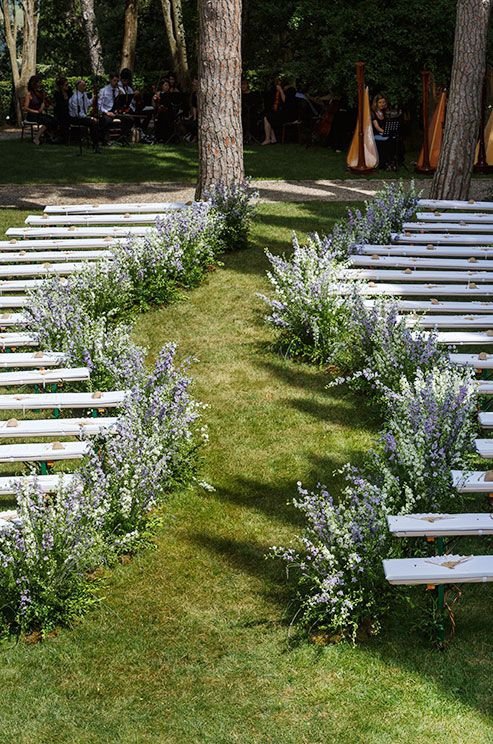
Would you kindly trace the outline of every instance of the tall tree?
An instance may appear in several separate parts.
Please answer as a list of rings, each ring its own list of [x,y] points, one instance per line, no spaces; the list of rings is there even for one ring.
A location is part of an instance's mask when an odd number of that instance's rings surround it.
[[[241,0],[199,0],[199,57],[198,126],[199,175],[195,198],[200,199],[204,190],[218,183],[229,185],[240,183],[244,177],[242,128],[241,119]]]
[[[492,0],[458,0],[457,7],[453,65],[443,142],[438,165],[432,184],[431,197],[438,199],[468,199],[476,145],[478,140],[481,106],[481,97],[486,61],[486,49],[488,26]]]
[[[21,0],[20,6],[22,10],[23,19],[22,26],[22,42],[20,52],[20,62],[18,58],[20,27],[18,23],[19,19],[17,14],[14,0],[0,0],[0,7],[2,15],[5,40],[10,60],[16,100],[16,111],[19,124],[22,117],[20,100],[26,91],[28,79],[36,72],[37,45],[39,14],[39,0]]]
[[[185,89],[189,87],[190,79],[185,33],[183,21],[182,4],[181,0],[161,0],[164,20],[167,36],[174,67],[174,72],[181,86]]]
[[[104,69],[102,47],[98,31],[94,8],[94,0],[81,0],[82,17],[89,53],[90,66],[92,74],[96,76],[104,76]]]
[[[139,4],[138,0],[125,0],[124,30],[122,48],[121,62],[120,69],[127,68],[134,72],[138,24],[138,16]]]

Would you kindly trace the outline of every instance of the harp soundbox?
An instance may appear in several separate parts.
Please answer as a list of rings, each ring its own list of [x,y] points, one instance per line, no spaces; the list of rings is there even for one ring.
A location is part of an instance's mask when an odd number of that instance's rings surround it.
[[[447,95],[444,90],[440,95],[430,122],[428,124],[429,100],[429,90],[430,74],[427,70],[422,72],[423,96],[423,145],[420,151],[416,165],[415,170],[420,173],[433,173],[437,167],[442,144],[445,121],[447,99]]]
[[[378,153],[373,133],[368,89],[364,84],[364,62],[356,62],[356,74],[358,86],[358,118],[357,123],[347,157],[347,166],[351,171],[359,173],[368,173],[374,170],[378,165],[379,160]]]

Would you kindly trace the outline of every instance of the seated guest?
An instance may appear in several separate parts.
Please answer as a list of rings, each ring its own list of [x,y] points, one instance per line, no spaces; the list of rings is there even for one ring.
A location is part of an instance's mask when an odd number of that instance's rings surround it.
[[[155,138],[156,142],[167,142],[173,133],[173,127],[175,116],[170,85],[168,79],[164,79],[161,83],[160,90],[153,96],[153,102],[155,109]]]
[[[86,83],[83,79],[76,82],[76,89],[68,101],[69,119],[70,123],[79,126],[85,126],[89,131],[94,151],[99,153],[99,137],[100,139],[98,119],[94,116],[90,116],[89,112],[93,104],[93,98],[86,91]]]
[[[373,132],[379,156],[379,169],[386,169],[389,164],[389,137],[385,136],[384,130],[385,122],[385,114],[388,107],[387,101],[383,95],[379,94],[373,97],[371,108],[371,115]]]
[[[265,136],[262,145],[277,144],[277,139],[275,130],[283,124],[283,108],[285,101],[285,95],[281,79],[277,77],[266,93],[264,99],[264,132]]]
[[[38,123],[39,128],[33,139],[35,145],[40,145],[41,138],[47,133],[52,138],[56,128],[56,121],[54,117],[47,114],[45,109],[47,99],[42,87],[41,76],[35,75],[28,80],[27,93],[22,102],[22,109],[28,122]]]
[[[111,73],[109,77],[109,81],[107,85],[100,89],[98,97],[98,109],[100,117],[100,124],[103,134],[103,140],[106,144],[108,141],[109,130],[119,127],[127,139],[132,125],[132,120],[117,113],[118,107],[118,98],[120,94],[119,81],[119,75],[116,73]]]
[[[54,94],[54,115],[57,122],[60,137],[62,142],[65,143],[68,141],[69,117],[69,100],[72,94],[72,90],[69,85],[68,81],[66,77],[59,77],[56,81],[56,88]]]
[[[136,93],[132,87],[132,73],[130,69],[126,68],[123,68],[120,73],[119,87],[120,95],[120,104],[121,113],[132,113],[135,109],[134,95]]]

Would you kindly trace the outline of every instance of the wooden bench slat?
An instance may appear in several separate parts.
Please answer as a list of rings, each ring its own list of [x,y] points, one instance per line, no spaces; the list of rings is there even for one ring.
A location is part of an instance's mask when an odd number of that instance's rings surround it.
[[[51,275],[66,276],[84,270],[87,266],[82,262],[62,262],[51,263],[47,262],[43,263],[6,265],[0,264],[0,277],[12,277],[47,276]]]
[[[397,283],[374,283],[373,286],[370,282],[360,286],[359,289],[360,294],[366,296],[386,296],[390,297],[395,296],[415,296],[436,297],[443,296],[450,297],[457,296],[470,298],[491,296],[493,293],[493,284],[485,284],[479,283],[475,286],[466,283],[460,284],[452,284],[431,282],[418,284],[406,283],[401,284]],[[353,293],[354,289],[351,285],[339,284],[335,290],[338,294],[349,295]]]
[[[350,264],[354,267],[367,267],[372,269],[403,268],[431,270],[437,269],[440,270],[449,269],[463,272],[467,272],[471,270],[485,270],[489,271],[493,270],[493,261],[490,259],[477,259],[472,262],[467,259],[455,258],[416,257],[396,256],[385,256],[377,254],[368,255],[354,255],[350,257]]]
[[[116,425],[117,417],[84,417],[86,418],[46,419],[12,419],[8,421],[0,421],[0,438],[19,438],[53,436],[53,437],[82,436],[94,435],[111,429]]]
[[[71,261],[94,261],[104,259],[111,260],[114,255],[112,251],[108,250],[61,250],[47,251],[29,250],[25,251],[0,253],[0,264],[17,264],[43,262],[53,263]]]
[[[493,245],[493,235],[489,234],[474,235],[460,234],[458,233],[454,234],[436,233],[428,231],[427,233],[415,233],[407,232],[395,233],[391,235],[391,239],[394,244],[411,244],[415,245],[419,244],[450,245],[459,245],[484,246]]]
[[[55,352],[39,351],[34,353],[30,352],[0,353],[0,368],[31,368],[35,369],[58,366],[62,364],[66,359],[66,355],[61,352]]]
[[[487,459],[493,458],[493,439],[475,439],[475,445],[476,449],[480,456]]]
[[[454,488],[460,493],[486,493],[493,492],[493,471],[474,471],[452,470],[451,474]],[[486,480],[490,478],[491,473],[491,480]]]
[[[390,532],[398,537],[416,537],[465,536],[479,536],[493,534],[493,513],[462,513],[460,514],[415,514],[392,516],[388,515],[387,520]]]
[[[395,244],[378,245],[370,244],[359,247],[354,255],[376,255],[394,257],[401,257],[408,258],[412,257],[425,258],[444,258],[448,257],[458,259],[463,259],[474,258],[488,260],[493,259],[493,245],[488,246],[470,245],[443,245],[431,243],[424,245],[414,245],[410,243],[399,243]]]
[[[37,215],[30,215],[25,220],[25,224],[32,226],[56,226],[79,225],[83,226],[104,225],[112,225],[119,226],[135,224],[140,225],[154,225],[157,219],[167,216],[165,213],[153,212],[155,213],[141,213],[109,214],[97,213],[85,214],[53,215],[45,213],[41,216]]]
[[[389,583],[394,585],[445,584],[468,583],[481,583],[493,581],[493,555],[481,555],[479,556],[441,556],[434,558],[413,558],[391,559],[384,560],[383,564],[386,578]],[[450,567],[442,564],[449,563]]]
[[[478,354],[461,354],[457,353],[455,354],[450,354],[449,357],[451,363],[463,366],[472,367],[479,370],[484,369],[493,369],[493,354],[487,354],[485,358],[480,358]]]
[[[472,223],[462,224],[458,222],[448,221],[433,222],[428,221],[426,222],[408,222],[403,224],[402,229],[406,232],[427,232],[432,233],[436,232],[441,233],[454,233],[466,235],[470,235],[478,233],[486,235],[493,233],[493,223],[484,223],[480,224]]]
[[[430,315],[423,316],[399,316],[408,326],[413,327],[417,325],[423,328],[429,328],[470,329],[491,329],[491,341],[493,344],[493,315],[446,315]]]
[[[23,370],[11,372],[0,372],[0,386],[21,385],[40,385],[53,384],[78,381],[86,381],[90,379],[90,373],[89,369],[85,367],[71,368],[60,368],[56,367],[42,371],[40,369],[32,370]]]
[[[416,222],[434,223],[438,222],[443,223],[458,222],[462,224],[489,224],[493,223],[493,214],[490,212],[465,212],[461,211],[441,212],[436,211],[432,212],[418,212],[416,215]]]
[[[38,486],[43,493],[49,493],[57,491],[61,481],[69,487],[74,478],[73,474],[67,473],[61,474],[39,475],[4,476],[0,477],[0,496],[4,496],[13,495],[17,484],[25,482],[37,482]]]
[[[34,335],[23,332],[0,332],[0,348],[13,347],[35,347],[39,345],[39,341]]]
[[[106,238],[102,238],[77,238],[55,239],[54,238],[24,239],[13,238],[0,241],[0,251],[4,252],[21,251],[29,252],[46,251],[62,251],[98,249],[106,249],[119,239],[112,237]]]
[[[399,312],[414,313],[425,313],[432,312],[436,314],[446,313],[459,314],[471,314],[493,313],[493,302],[489,301],[479,302],[466,302],[447,300],[436,300],[434,297],[434,301],[428,300],[395,300],[395,304]],[[377,304],[376,300],[367,299],[363,301],[363,305],[368,308],[373,308]]]
[[[130,213],[153,212],[170,212],[184,209],[190,206],[189,202],[139,202],[99,204],[75,204],[49,205],[44,208],[44,212],[48,214],[82,214],[87,213],[91,214],[100,212],[105,213]]]
[[[87,441],[80,441],[70,442],[29,443],[0,445],[0,463],[19,462],[37,462],[54,461],[74,459],[81,459],[89,450],[91,444]]]
[[[19,411],[38,409],[101,409],[121,406],[128,392],[124,391],[105,391],[96,396],[92,393],[70,393],[10,394],[0,394],[0,410],[21,410]]]
[[[472,269],[460,272],[452,270],[438,270],[406,269],[400,270],[384,269],[345,269],[340,272],[341,279],[370,281],[393,282],[456,282],[460,281],[471,282],[493,282],[493,271],[487,271],[483,270],[479,271]]]
[[[127,226],[96,226],[90,227],[84,226],[79,227],[75,226],[71,227],[11,227],[6,230],[6,234],[12,237],[25,238],[40,238],[101,237],[113,237],[124,238],[128,236],[144,236],[155,228],[148,226],[137,226],[129,225]]]
[[[0,313],[0,328],[4,328],[14,326],[25,326],[29,321],[28,316],[23,313]]]
[[[493,211],[493,202],[489,201],[469,200],[446,200],[424,199],[418,199],[418,207],[435,210],[452,210]]]

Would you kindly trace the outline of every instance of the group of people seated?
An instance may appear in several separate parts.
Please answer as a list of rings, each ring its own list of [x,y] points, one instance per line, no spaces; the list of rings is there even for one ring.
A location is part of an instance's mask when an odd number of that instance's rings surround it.
[[[123,144],[129,142],[131,131],[141,133],[145,142],[195,141],[197,137],[198,103],[198,79],[193,78],[190,93],[181,93],[173,73],[161,78],[150,92],[142,93],[132,87],[132,72],[124,68],[120,73],[111,73],[104,87],[88,92],[85,79],[78,80],[73,91],[66,77],[58,78],[52,100],[46,93],[40,75],[30,77],[27,93],[22,103],[25,121],[39,124],[33,141],[37,146],[43,141],[66,142],[70,140],[70,129],[75,126],[87,131],[95,152],[100,152],[100,144],[108,144],[111,136],[116,133]],[[241,84],[244,143],[277,144],[286,125],[299,125],[308,133],[308,141],[331,145],[335,150],[345,149],[354,129],[356,113],[344,107],[340,98],[330,95],[314,97],[308,95],[300,83],[286,82],[276,76],[263,95],[251,91],[247,80],[243,79]],[[390,111],[386,98],[380,93],[373,98],[371,108],[372,125],[380,159],[380,169],[395,168],[403,159],[402,141],[399,135],[400,112]],[[152,120],[152,132],[149,126]]]
[[[191,140],[197,135],[197,94],[198,82],[194,79],[188,107],[186,103],[186,96],[178,89],[175,77],[170,75],[160,80],[150,95],[144,95],[132,87],[132,72],[125,68],[119,73],[110,74],[106,86],[88,93],[86,80],[77,80],[73,91],[66,77],[57,78],[53,99],[44,91],[41,75],[35,75],[30,78],[26,96],[21,104],[26,122],[39,124],[33,140],[37,146],[43,141],[64,143],[69,141],[71,126],[87,130],[95,152],[100,152],[100,144],[108,144],[112,133],[116,133],[122,143],[129,143],[131,130],[146,133],[150,120],[154,120],[154,130],[151,142],[168,142],[173,134],[176,121],[180,118]]]

